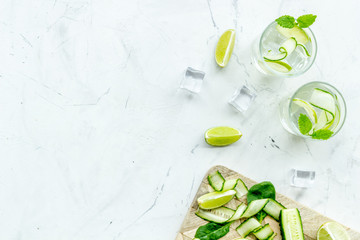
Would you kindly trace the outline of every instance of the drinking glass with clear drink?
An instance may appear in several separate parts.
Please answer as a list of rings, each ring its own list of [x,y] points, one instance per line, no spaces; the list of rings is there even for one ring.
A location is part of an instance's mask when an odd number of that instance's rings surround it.
[[[307,71],[312,65],[316,57],[317,51],[317,45],[315,37],[310,28],[302,28],[295,26],[292,28],[282,28],[275,20],[265,29],[261,36],[254,41],[252,48],[252,59],[253,63],[258,70],[263,73],[270,76],[291,77],[300,75]]]
[[[346,106],[344,98],[338,90],[330,84],[323,82],[310,82],[301,87],[290,97],[283,99],[280,104],[280,119],[283,126],[287,131],[295,135],[307,138],[325,140],[337,134],[342,127],[346,118]]]

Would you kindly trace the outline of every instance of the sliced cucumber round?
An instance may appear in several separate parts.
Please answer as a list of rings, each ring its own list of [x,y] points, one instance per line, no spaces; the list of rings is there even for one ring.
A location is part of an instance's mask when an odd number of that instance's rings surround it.
[[[284,28],[279,25],[277,25],[276,28],[280,34],[281,33],[284,36],[288,38],[294,37],[296,39],[297,43],[305,45],[309,40],[309,38],[305,31],[299,27],[297,26],[294,27],[290,29],[291,28]]]
[[[265,61],[269,67],[276,71],[284,73],[287,73],[291,71],[292,69],[292,67],[286,63],[281,61],[273,61],[265,60]]]

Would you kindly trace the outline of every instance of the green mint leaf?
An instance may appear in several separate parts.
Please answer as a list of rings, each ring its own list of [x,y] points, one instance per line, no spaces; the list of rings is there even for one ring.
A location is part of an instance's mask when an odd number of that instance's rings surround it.
[[[297,18],[297,22],[299,27],[302,28],[306,28],[310,26],[314,23],[317,16],[312,14],[305,14],[307,15],[303,15]]]
[[[312,123],[308,116],[304,114],[300,114],[298,121],[298,124],[300,132],[304,135],[308,134],[312,128]]]
[[[295,18],[291,16],[287,15],[283,15],[285,16],[282,16],[275,20],[281,27],[288,28],[293,28],[295,25]]]
[[[195,237],[201,240],[215,240],[219,239],[224,236],[229,232],[229,228],[232,222],[225,224],[209,223],[205,225],[199,227],[196,232]]]
[[[266,182],[262,182],[255,185],[250,188],[247,194],[247,200],[248,204],[252,201],[260,199],[270,198],[275,200],[275,196],[276,192],[275,193],[275,188],[271,182],[265,181]]]
[[[334,133],[330,130],[325,129],[322,129],[315,131],[311,136],[313,139],[326,140],[330,138],[333,134]]]

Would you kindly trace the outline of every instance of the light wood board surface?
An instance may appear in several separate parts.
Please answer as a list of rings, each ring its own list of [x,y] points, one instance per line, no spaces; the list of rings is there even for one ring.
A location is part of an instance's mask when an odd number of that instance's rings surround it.
[[[176,240],[189,240],[193,239],[198,227],[206,224],[206,221],[196,216],[195,213],[198,207],[197,200],[198,197],[213,190],[208,183],[207,176],[218,169],[225,179],[233,179],[240,178],[246,185],[249,188],[255,184],[256,182],[238,173],[223,166],[215,166],[209,170],[203,179],[190,208],[177,235]],[[317,231],[322,224],[333,220],[316,212],[316,211],[304,206],[297,202],[281,194],[277,193],[276,200],[283,204],[287,208],[298,208],[300,212],[302,219],[305,238],[307,240],[316,240],[316,235]],[[231,225],[229,234],[220,239],[225,240],[231,240],[240,237],[235,229],[240,223],[240,219]],[[282,240],[279,228],[279,224],[270,217],[266,217],[263,222],[270,223],[274,231],[278,233],[275,240]],[[349,228],[344,226],[352,240],[360,240],[360,233],[357,232]],[[246,203],[246,195],[244,197],[238,200],[236,199],[227,204],[228,207],[235,209],[240,202]],[[253,236],[249,235],[247,239],[257,239]]]

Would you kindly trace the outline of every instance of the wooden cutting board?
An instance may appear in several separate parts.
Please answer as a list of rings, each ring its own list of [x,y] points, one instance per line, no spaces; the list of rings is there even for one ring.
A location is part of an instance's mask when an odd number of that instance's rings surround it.
[[[215,166],[209,170],[203,179],[190,208],[185,218],[178,234],[175,240],[192,240],[199,226],[205,225],[208,222],[196,216],[195,213],[198,207],[197,200],[198,197],[213,190],[208,183],[207,176],[218,169],[225,179],[235,179],[240,178],[246,185],[249,188],[255,184],[256,182],[242,175],[223,166]],[[316,240],[316,235],[317,231],[322,224],[333,220],[324,216],[309,208],[304,206],[297,202],[283,195],[277,193],[276,200],[283,204],[286,208],[298,208],[302,218],[305,240]],[[241,236],[235,230],[240,223],[240,219],[231,225],[229,233],[220,240],[232,240]],[[269,216],[264,219],[264,222],[269,223],[274,231],[278,233],[275,240],[281,240],[279,224]],[[349,228],[344,226],[352,240],[360,240],[360,233],[357,232]],[[225,206],[235,209],[240,202],[246,203],[246,195],[244,197],[238,200],[233,200]],[[253,236],[249,235],[247,239],[257,239]]]

